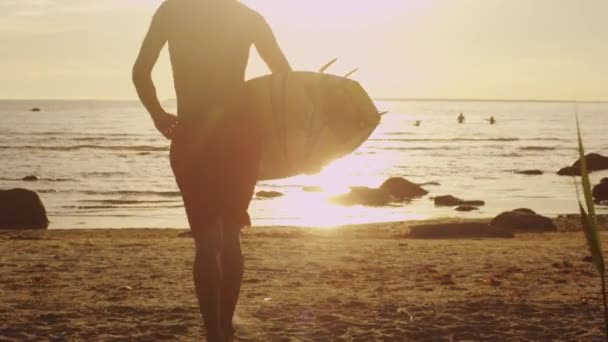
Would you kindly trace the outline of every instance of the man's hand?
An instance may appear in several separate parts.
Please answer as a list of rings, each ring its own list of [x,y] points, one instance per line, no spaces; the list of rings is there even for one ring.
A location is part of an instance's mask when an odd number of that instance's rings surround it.
[[[153,118],[155,126],[160,133],[166,138],[170,140],[172,139],[177,123],[177,115],[171,114],[165,112],[154,116]]]

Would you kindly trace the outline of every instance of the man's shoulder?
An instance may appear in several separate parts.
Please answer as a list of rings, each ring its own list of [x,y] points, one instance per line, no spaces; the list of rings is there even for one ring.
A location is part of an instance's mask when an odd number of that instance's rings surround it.
[[[264,20],[263,16],[257,11],[246,5],[240,2],[235,1],[234,4],[236,8],[236,9],[244,18],[248,19],[253,22],[257,22],[261,20]]]
[[[173,0],[163,0],[161,4],[159,6],[155,14],[156,18],[157,17],[165,16],[167,12],[171,11],[171,8],[174,7],[176,2]]]

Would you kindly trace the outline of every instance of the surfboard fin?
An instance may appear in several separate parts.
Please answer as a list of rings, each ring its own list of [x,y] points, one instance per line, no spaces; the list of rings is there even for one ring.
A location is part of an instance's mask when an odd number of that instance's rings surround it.
[[[342,77],[347,78],[349,77],[359,70],[359,68],[355,68],[355,69],[351,71]]]
[[[379,115],[382,116],[383,116],[389,113],[389,111],[383,111],[385,112],[380,112]]]
[[[337,60],[337,58],[335,58],[326,64],[321,68],[320,67],[319,73],[323,73],[334,64]]]

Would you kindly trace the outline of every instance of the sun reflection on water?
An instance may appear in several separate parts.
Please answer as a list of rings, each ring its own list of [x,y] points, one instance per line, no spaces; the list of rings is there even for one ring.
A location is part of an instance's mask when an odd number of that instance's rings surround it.
[[[290,184],[298,184],[305,186],[318,187],[317,192],[308,192],[303,189],[297,189],[285,197],[275,202],[274,210],[285,215],[284,224],[323,228],[329,228],[352,224],[360,224],[377,222],[400,221],[423,219],[427,216],[420,214],[414,214],[399,205],[386,208],[355,206],[343,206],[332,203],[330,199],[334,196],[349,192],[350,187],[357,186],[377,187],[389,177],[382,175],[388,165],[393,165],[388,155],[365,154],[357,153],[332,162],[318,174],[297,176],[286,181]]]

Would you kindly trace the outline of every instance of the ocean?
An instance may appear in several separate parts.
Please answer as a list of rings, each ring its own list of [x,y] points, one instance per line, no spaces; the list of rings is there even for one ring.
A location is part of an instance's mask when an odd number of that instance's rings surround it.
[[[417,220],[445,217],[480,218],[491,217],[505,210],[526,207],[548,216],[577,212],[576,193],[573,178],[556,176],[556,171],[577,160],[575,115],[579,115],[587,151],[608,154],[608,103],[498,102],[463,101],[377,101],[378,108],[389,111],[369,140],[352,154],[329,165],[319,174],[259,183],[257,190],[279,191],[285,196],[273,199],[253,199],[250,208],[253,224],[260,226],[299,226],[320,227],[375,222]],[[178,190],[172,176],[168,158],[169,142],[156,132],[144,108],[137,101],[0,101],[0,189],[22,187],[38,191],[46,207],[53,228],[186,228],[187,223]],[[346,191],[351,185],[376,187],[395,175],[417,183],[438,182],[425,187],[431,194],[410,202],[383,207],[339,206],[330,203],[329,198]],[[487,204],[476,212],[460,213],[451,208],[436,208],[430,197],[448,194],[468,200],[484,200]],[[540,177],[514,174],[514,170],[539,169],[545,172]],[[592,173],[592,181],[597,184],[608,172]],[[307,186],[321,186],[324,192],[307,192],[302,189]],[[23,182],[21,178],[34,174],[41,179],[35,182]],[[461,111],[466,117],[465,124],[457,124],[456,119]],[[491,126],[487,120],[492,115],[498,122]],[[166,102],[166,108],[175,109],[175,102]],[[600,212],[608,214],[608,207],[600,207]],[[41,112],[30,112],[33,107],[41,108]],[[418,128],[413,124],[416,120],[422,121]]]

